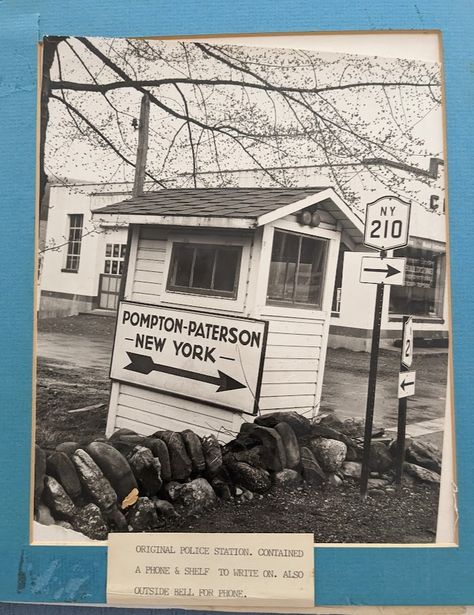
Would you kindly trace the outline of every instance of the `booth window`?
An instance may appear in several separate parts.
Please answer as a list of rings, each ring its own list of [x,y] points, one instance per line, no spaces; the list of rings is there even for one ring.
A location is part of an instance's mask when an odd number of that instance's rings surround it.
[[[83,214],[69,214],[69,232],[67,249],[66,264],[64,271],[71,272],[77,272],[79,268],[80,255],[83,229]]]
[[[174,243],[172,249],[169,278],[166,290],[236,299],[237,293],[242,248],[237,246],[179,243]]]
[[[121,275],[123,272],[123,267],[126,249],[126,244],[122,244],[116,243],[112,244],[107,242],[105,249],[105,254],[104,273],[108,274]]]
[[[391,286],[390,295],[390,315],[396,315],[411,314],[418,317],[437,318],[443,318],[443,308],[446,272],[446,258],[444,253],[412,246],[395,251],[395,256],[402,256],[407,258],[405,280],[405,286]]]
[[[327,248],[327,240],[289,232],[275,231],[274,235],[271,260],[267,298],[268,303],[286,305],[290,304],[320,308],[322,300],[324,276]]]

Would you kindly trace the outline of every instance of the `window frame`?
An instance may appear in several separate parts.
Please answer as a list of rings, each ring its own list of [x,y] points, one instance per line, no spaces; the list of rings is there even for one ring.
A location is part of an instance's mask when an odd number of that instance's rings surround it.
[[[119,276],[123,275],[123,268],[125,260],[125,256],[127,244],[125,243],[114,241],[116,242],[108,242],[105,244],[104,253],[105,253],[104,260],[103,273],[107,275],[114,275]],[[113,263],[117,263],[117,272],[113,274]],[[118,256],[114,256],[114,251],[116,245],[118,248]],[[107,255],[107,247],[110,246],[110,255]],[[107,271],[107,262],[109,265],[109,271]]]
[[[68,240],[66,248],[66,252],[65,265],[61,271],[68,273],[78,273],[80,264],[80,260],[82,244],[82,235],[84,228],[84,213],[76,213],[74,214],[67,214],[68,218]],[[73,231],[79,231],[80,233],[79,239],[73,239],[71,235]],[[74,268],[69,265],[70,260],[74,259],[78,262]],[[73,225],[73,218],[80,218],[80,225]],[[72,253],[70,248],[74,245],[78,245],[77,253]]]
[[[266,306],[284,307],[288,309],[307,309],[318,311],[322,310],[324,299],[325,285],[330,244],[330,239],[328,238],[281,228],[274,228],[270,253],[267,285],[266,294]],[[279,299],[270,299],[268,294],[270,281],[273,249],[276,233],[292,235],[299,237],[298,252],[298,260],[296,264],[295,277],[295,282],[292,295],[293,300]],[[324,245],[324,251],[321,269],[321,278],[320,291],[318,303],[303,302],[295,301],[295,297],[297,285],[296,282],[299,271],[302,242],[304,238],[320,242]]]
[[[188,295],[197,295],[205,297],[212,297],[234,301],[237,301],[241,272],[243,245],[230,245],[210,243],[206,243],[190,241],[190,242],[179,240],[171,240],[171,249],[166,287],[166,293],[176,293]],[[215,250],[214,255],[212,277],[212,282],[214,279],[218,251],[237,252],[236,274],[233,283],[233,287],[232,291],[226,291],[188,286],[180,286],[173,282],[173,279],[176,275],[176,252],[179,247],[193,248],[193,261],[191,267],[191,281],[195,272],[193,269],[196,257],[196,249],[202,248]]]

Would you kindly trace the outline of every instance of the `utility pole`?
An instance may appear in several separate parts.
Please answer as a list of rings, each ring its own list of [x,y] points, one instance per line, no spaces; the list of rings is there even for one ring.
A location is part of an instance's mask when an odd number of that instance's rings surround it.
[[[134,184],[133,189],[132,196],[136,197],[143,194],[146,169],[146,164],[148,148],[149,122],[150,101],[148,95],[145,94],[142,98],[140,110],[140,115],[138,131],[138,143],[136,159]]]
[[[148,95],[143,95],[141,102],[139,124],[138,144],[136,158],[134,184],[132,194],[134,198],[143,194],[146,169],[146,164],[148,148],[149,122],[149,117],[150,103]],[[132,233],[132,224],[128,226],[127,246],[124,260],[123,273],[120,282],[118,308],[121,302],[125,297],[125,292]]]

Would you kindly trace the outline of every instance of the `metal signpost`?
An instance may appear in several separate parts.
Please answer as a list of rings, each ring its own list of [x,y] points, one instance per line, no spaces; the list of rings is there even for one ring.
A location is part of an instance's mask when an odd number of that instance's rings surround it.
[[[367,495],[369,472],[371,439],[373,424],[380,336],[384,290],[384,285],[402,285],[404,281],[405,259],[385,257],[387,250],[403,247],[408,244],[411,205],[396,197],[385,196],[367,205],[364,232],[364,245],[380,250],[380,258],[366,257],[362,258],[362,264],[360,282],[377,284],[375,303],[366,409],[363,454],[360,491],[364,499]]]
[[[413,320],[411,316],[404,316],[403,321],[403,329],[398,390],[398,417],[397,440],[396,476],[395,480],[397,485],[401,486],[403,473],[403,465],[405,454],[406,421],[407,413],[407,398],[415,394],[415,371],[408,371],[412,364],[413,358]]]
[[[255,320],[194,311],[186,309],[147,305],[122,301],[119,306],[110,377],[115,380],[194,399],[251,414],[256,412],[260,390],[268,325],[266,321]]]

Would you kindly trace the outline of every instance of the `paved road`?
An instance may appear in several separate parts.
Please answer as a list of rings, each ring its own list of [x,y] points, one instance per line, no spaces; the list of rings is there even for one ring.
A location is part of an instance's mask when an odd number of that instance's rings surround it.
[[[61,333],[39,332],[37,345],[39,358],[83,368],[99,369],[107,372],[109,368],[113,339],[110,337],[102,337],[90,338],[82,336],[73,336],[69,334]]]
[[[367,391],[367,374],[357,369],[353,362],[358,361],[359,354],[349,355],[349,359],[345,365],[333,359],[332,351],[329,349],[322,394],[322,409],[336,411],[341,418],[364,417]],[[111,349],[113,341],[112,336],[76,336],[64,333],[40,332],[38,336],[38,356],[43,359],[79,367],[104,370],[108,374]],[[446,401],[446,385],[426,378],[417,379],[416,395],[410,398],[408,404],[408,423],[407,434],[416,437],[436,434],[429,439],[437,444],[441,443]],[[388,429],[396,427],[398,402],[397,397],[397,373],[395,369],[392,377],[382,376],[378,381],[376,398],[375,421]],[[446,360],[440,356],[440,361]]]

